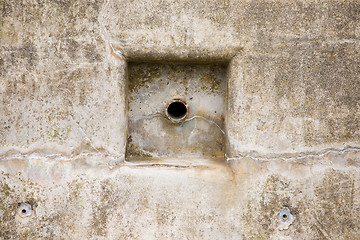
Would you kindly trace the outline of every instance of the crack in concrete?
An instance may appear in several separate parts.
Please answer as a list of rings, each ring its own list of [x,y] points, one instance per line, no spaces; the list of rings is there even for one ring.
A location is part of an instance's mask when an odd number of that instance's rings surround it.
[[[53,153],[49,154],[40,152],[36,152],[36,150],[26,153],[20,153],[20,152],[9,154],[6,153],[0,156],[0,161],[4,161],[19,160],[43,160],[70,161],[75,161],[79,159],[86,158],[105,158],[106,160],[113,159],[123,159],[124,156],[120,156],[112,155],[105,153],[100,153],[102,152],[96,153],[92,152],[88,153],[84,153],[67,155],[59,153]]]
[[[147,115],[137,116],[132,117],[130,121],[134,122],[146,119],[151,119],[157,117],[162,117],[168,121],[172,122],[162,114],[159,112],[156,113]],[[225,135],[225,133],[223,129],[213,120],[203,116],[199,115],[195,115],[183,121],[183,123],[192,121],[193,120],[197,118],[204,120],[210,123],[210,124],[214,124],[220,130],[223,135]]]
[[[157,117],[165,117],[159,112],[157,113],[147,115],[135,116],[130,119],[130,121],[135,122],[146,119],[151,119]]]
[[[194,116],[190,118],[185,120],[184,122],[188,122],[193,120],[194,119],[199,118],[211,123],[212,124],[213,124],[220,130],[223,135],[225,135],[225,133],[223,129],[214,121],[210,119],[200,115],[194,115]]]
[[[95,147],[92,141],[87,135],[83,129],[78,122],[74,120],[74,118],[72,114],[69,114],[69,117],[71,121],[73,121],[82,134],[83,135],[83,139],[85,139],[87,143],[89,143],[92,148],[97,152],[100,153],[99,149]]]
[[[250,154],[245,154],[235,157],[227,157],[226,153],[225,156],[226,161],[235,161],[239,160],[240,161],[245,158],[250,158],[259,161],[267,162],[277,160],[282,160],[288,162],[294,162],[301,163],[307,165],[313,165],[311,164],[306,164],[303,162],[298,162],[299,160],[303,160],[309,158],[314,158],[318,159],[323,158],[327,155],[330,154],[344,154],[348,152],[360,152],[360,147],[349,146],[342,149],[336,149],[332,148],[323,150],[324,151],[316,152],[306,152],[294,153],[298,155],[296,156],[291,156],[287,157],[283,155],[288,155],[288,153],[281,154],[273,156],[265,156]]]
[[[115,48],[112,42],[108,36],[107,32],[103,24],[105,13],[106,10],[110,4],[110,0],[106,0],[105,3],[105,4],[101,11],[99,15],[99,19],[100,35],[103,40],[104,41],[108,44],[113,53],[121,59],[124,60],[126,59],[124,55],[121,51],[121,50]]]

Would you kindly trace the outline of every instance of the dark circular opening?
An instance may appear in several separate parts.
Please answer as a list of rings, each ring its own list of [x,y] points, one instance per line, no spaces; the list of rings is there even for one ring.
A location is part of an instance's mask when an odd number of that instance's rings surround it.
[[[27,212],[26,209],[22,209],[22,213],[26,213]]]
[[[282,216],[285,221],[287,219],[287,215],[286,214],[282,214],[284,215]]]
[[[170,119],[177,121],[184,120],[187,115],[188,110],[187,107],[184,102],[178,100],[169,104],[167,108],[167,114]]]

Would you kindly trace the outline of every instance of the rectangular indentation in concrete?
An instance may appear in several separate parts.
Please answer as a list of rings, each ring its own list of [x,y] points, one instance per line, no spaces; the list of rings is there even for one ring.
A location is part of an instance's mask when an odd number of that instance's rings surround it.
[[[128,67],[128,86],[127,93],[128,115],[128,133],[126,155],[126,160],[175,159],[183,159],[200,158],[213,159],[224,158],[225,139],[224,132],[224,126],[227,66],[223,64],[143,63],[129,62]],[[167,117],[167,106],[175,99],[183,101],[188,107],[188,115],[182,122],[176,123]]]

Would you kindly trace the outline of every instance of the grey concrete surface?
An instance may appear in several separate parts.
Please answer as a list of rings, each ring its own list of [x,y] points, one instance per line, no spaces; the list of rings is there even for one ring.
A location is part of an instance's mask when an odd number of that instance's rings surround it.
[[[360,165],[360,1],[323,1],[301,0],[258,1],[210,0],[189,1],[163,0],[108,0],[104,1],[86,0],[24,0],[18,1],[0,0],[0,239],[360,239]],[[217,160],[183,154],[181,158],[160,156],[157,160],[142,158],[137,161],[127,161],[125,154],[129,133],[128,122],[129,64],[145,62],[167,64],[221,64],[227,66],[223,127],[225,152],[223,158]],[[167,134],[168,129],[159,127],[152,129],[159,134]]]

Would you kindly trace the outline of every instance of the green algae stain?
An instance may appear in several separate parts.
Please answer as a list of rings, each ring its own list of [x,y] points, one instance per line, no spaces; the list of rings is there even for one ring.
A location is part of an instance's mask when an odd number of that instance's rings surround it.
[[[2,193],[6,196],[8,196],[15,191],[9,187],[8,184],[4,183],[3,184],[2,189]]]
[[[160,66],[156,64],[150,65],[138,64],[132,63],[129,68],[128,90],[131,93],[138,91],[140,88],[145,87],[149,88],[149,84],[151,84],[154,80],[155,79],[160,77],[161,75],[161,71]]]
[[[220,90],[221,80],[216,78],[213,74],[203,74],[200,79],[201,85],[201,89],[205,91],[216,92]]]

